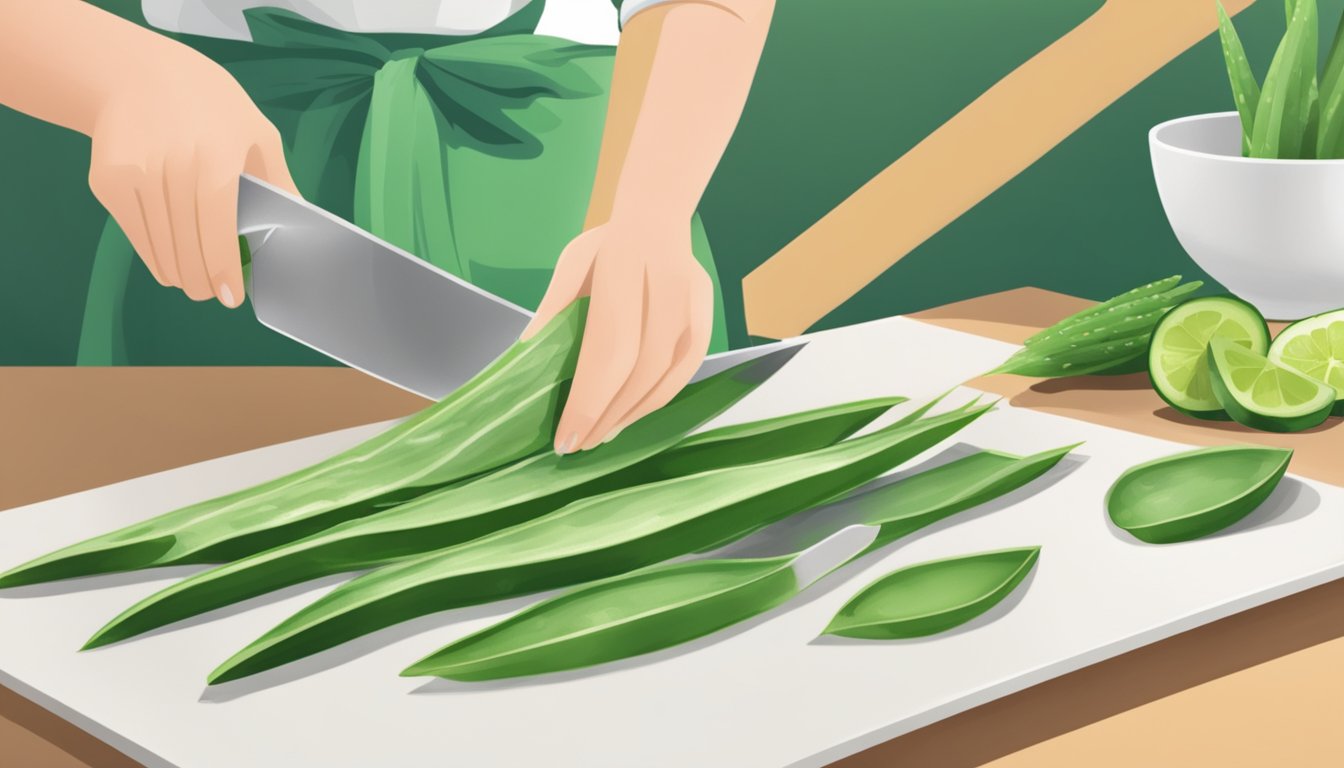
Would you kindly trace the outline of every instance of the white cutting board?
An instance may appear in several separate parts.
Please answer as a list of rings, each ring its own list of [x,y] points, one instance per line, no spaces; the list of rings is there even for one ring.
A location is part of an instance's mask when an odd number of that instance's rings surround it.
[[[250,766],[819,766],[981,703],[1226,615],[1344,575],[1344,489],[1289,476],[1267,504],[1233,529],[1203,541],[1162,547],[1142,544],[1111,527],[1102,508],[1103,492],[1123,469],[1184,446],[1049,415],[1002,406],[910,466],[968,445],[1025,453],[1086,439],[1074,458],[1009,498],[943,523],[825,579],[799,598],[764,617],[683,647],[587,671],[493,684],[466,684],[399,678],[398,671],[427,653],[530,602],[526,599],[436,615],[381,632],[283,669],[211,689],[203,676],[224,658],[336,583],[336,579],[287,591],[170,630],[92,652],[75,653],[89,634],[122,609],[192,570],[181,568],[0,592],[0,682],[61,714],[147,764],[196,768]],[[820,334],[793,362],[723,419],[733,421],[851,399],[899,393],[922,398],[990,367],[1012,350],[1010,346],[900,318]],[[253,451],[0,513],[0,568],[8,568],[52,548],[313,462],[377,431],[365,427]],[[898,642],[816,640],[817,633],[860,586],[901,565],[944,556],[1022,545],[1043,545],[1037,571],[1010,600],[970,625],[934,638]],[[789,529],[794,533],[835,519],[813,515]],[[768,550],[776,530],[754,545]]]

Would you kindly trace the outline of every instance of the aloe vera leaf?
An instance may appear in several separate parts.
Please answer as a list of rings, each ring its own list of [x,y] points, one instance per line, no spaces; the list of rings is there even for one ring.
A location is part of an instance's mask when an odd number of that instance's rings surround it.
[[[884,546],[894,540],[960,512],[981,505],[1018,489],[1046,473],[1082,442],[1024,456],[1020,456],[988,450],[980,451],[857,496],[853,501],[863,513],[862,523],[881,527],[881,533],[872,548]]]
[[[685,437],[672,448],[603,481],[606,490],[687,475],[722,467],[758,462],[827,446],[846,439],[894,406],[907,401],[905,397],[896,396],[857,401],[717,428]]]
[[[1256,109],[1249,155],[1258,158],[1311,158],[1316,150],[1315,122],[1319,113],[1316,75],[1318,35],[1318,20],[1315,0],[1304,0],[1296,4],[1286,32],[1277,49],[1265,79]]]
[[[776,521],[863,484],[960,430],[989,410],[988,406],[977,410],[933,417],[910,425],[893,426],[819,450],[782,459],[702,473],[613,492],[581,500],[549,514],[481,538],[425,556],[384,567],[350,581],[290,617],[218,667],[208,678],[212,684],[250,675],[311,654],[385,627],[427,614],[607,577],[685,554],[767,521]]]
[[[1219,19],[1219,37],[1233,97],[1239,114],[1242,127],[1242,152],[1244,156],[1249,152],[1256,108],[1260,98],[1260,89],[1252,72],[1236,29],[1221,3],[1217,4]]]
[[[706,560],[660,565],[590,584],[537,604],[501,622],[446,646],[401,672],[403,676],[435,676],[465,681],[478,681],[541,674],[585,667],[649,653],[696,639],[768,611],[798,594],[798,584],[791,567],[793,555],[769,558]]]
[[[851,434],[904,398],[884,398],[828,407],[799,414],[713,430],[691,443],[695,447],[716,446],[713,452],[694,451],[667,466],[662,457],[679,452],[681,444],[664,454],[653,455],[685,432],[731,405],[768,377],[784,362],[773,355],[754,360],[687,387],[671,403],[632,425],[613,441],[592,451],[560,457],[548,451],[462,485],[425,496],[391,510],[356,520],[303,539],[194,575],[138,602],[109,622],[88,641],[86,649],[108,644],[220,607],[315,578],[380,565],[452,546],[530,520],[581,498],[643,482],[756,461],[762,461],[830,445]]]
[[[532,339],[512,345],[498,360],[446,398],[375,437],[316,465],[259,485],[187,507],[75,544],[17,567],[0,576],[0,588],[66,578],[174,564],[227,561],[253,554],[372,512],[391,498],[403,498],[491,470],[544,448],[550,443],[562,398],[572,376],[586,312],[586,299],[563,311]]]
[[[955,387],[940,394],[892,423],[889,427],[896,427],[911,424],[923,419],[928,412],[948,395],[955,391]],[[763,521],[756,526],[734,530],[729,536],[697,549],[694,553],[699,554],[720,549],[769,525],[771,521]],[[949,410],[940,415],[963,413],[972,409],[980,402],[981,396],[977,396],[963,404]],[[821,504],[827,504],[841,499],[849,495],[849,491],[842,491],[832,498],[824,500]]]
[[[825,575],[858,557],[918,529],[1011,492],[1046,472],[1075,446],[1068,446],[1023,457],[985,450],[869,492],[852,500],[865,512],[864,525],[847,527],[817,546],[837,545],[825,557],[839,556],[804,575],[792,566],[808,553],[748,560],[713,559],[661,564],[582,586],[537,604],[501,622],[440,649],[403,671],[404,676],[431,675],[468,682],[549,673],[601,664],[668,648],[709,634],[771,610]],[[871,531],[856,543],[840,541],[864,530]]]
[[[1187,541],[1203,537],[1235,523],[1257,508],[1274,490],[1285,473],[1293,454],[1291,449],[1234,445],[1195,449],[1140,464],[1125,471],[1108,490],[1105,503],[1109,516],[1116,526],[1145,542],[1159,544]]]
[[[1145,354],[1152,333],[1144,331],[1128,337],[1092,343],[1073,349],[1051,354],[1025,354],[1011,358],[998,368],[994,372],[1046,378],[1055,377],[1088,375],[1094,372],[1112,369]]]
[[[1074,347],[1080,344],[1131,335],[1141,329],[1151,330],[1164,312],[1182,301],[1184,297],[1202,287],[1202,281],[1193,281],[1155,295],[1139,299],[1116,306],[1096,316],[1060,329],[1030,346],[1032,350],[1043,353]]]
[[[1137,287],[1067,317],[1047,328],[1041,330],[1029,337],[1024,343],[1029,346],[1072,326],[1104,314],[1112,314],[1116,308],[1138,300],[1161,294],[1179,285],[1182,275],[1174,275],[1169,277]]]
[[[1344,158],[1344,76],[1344,44],[1340,44],[1344,36],[1344,16],[1341,16],[1329,49],[1320,88],[1319,125],[1316,152],[1316,158],[1327,159]]]
[[[1007,597],[1033,569],[1039,557],[1040,546],[968,555],[916,564],[885,575],[864,588],[842,607],[823,633],[856,638],[885,640],[926,636],[952,629],[984,613]]]

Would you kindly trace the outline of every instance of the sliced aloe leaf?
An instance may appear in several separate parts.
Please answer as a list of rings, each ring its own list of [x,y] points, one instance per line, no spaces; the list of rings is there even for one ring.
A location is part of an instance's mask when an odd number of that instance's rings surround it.
[[[532,339],[515,344],[495,362],[448,397],[376,437],[313,466],[251,488],[192,505],[56,551],[0,575],[0,588],[80,576],[173,564],[227,561],[252,554],[373,512],[391,499],[400,500],[501,466],[546,447],[551,441],[561,402],[573,372],[586,311],[586,299],[565,310]]]
[[[798,583],[790,566],[794,558],[790,555],[772,558],[707,560],[661,565],[588,585],[531,607],[491,627],[457,641],[405,669],[402,676],[434,676],[465,681],[478,681],[547,673],[586,667],[656,651],[696,639],[760,614],[782,604],[798,592]]]
[[[863,512],[862,523],[881,527],[882,532],[874,546],[878,547],[958,512],[975,507],[1014,491],[1044,474],[1081,443],[1077,443],[1027,456],[1020,456],[988,450],[982,450],[855,497],[852,502]]]
[[[1242,154],[1248,154],[1254,123],[1255,112],[1260,98],[1260,88],[1252,72],[1241,42],[1232,21],[1220,1],[1217,5],[1219,17],[1219,36],[1233,97],[1238,110],[1243,131],[1242,140]]]
[[[892,423],[889,428],[904,426],[915,423],[925,418],[927,413],[956,389],[954,387],[926,402]],[[726,537],[696,550],[695,554],[701,554],[722,548],[769,525],[772,520],[763,520],[756,525],[751,527],[736,529]],[[972,399],[939,415],[964,413],[976,407],[982,397],[978,395]],[[850,494],[847,489],[830,499],[823,500],[819,505],[837,501]]]
[[[263,671],[390,625],[431,613],[607,577],[682,555],[768,521],[777,521],[865,483],[941,441],[990,410],[986,408],[934,417],[910,425],[893,426],[816,451],[772,461],[713,471],[617,491],[578,501],[549,514],[455,547],[379,569],[346,583],[275,627],[215,670],[209,681],[221,682]]]
[[[894,396],[845,403],[761,420],[722,427],[687,436],[670,449],[603,481],[603,488],[589,489],[588,495],[600,491],[672,478],[719,468],[763,461],[827,446],[848,438],[891,408],[908,400],[904,397]]]
[[[1318,38],[1318,20],[1315,0],[1304,0],[1295,5],[1287,30],[1277,49],[1265,79],[1256,109],[1249,155],[1258,158],[1312,158],[1316,151],[1319,110],[1316,74]]]
[[[853,498],[868,523],[842,529],[814,547],[794,555],[750,560],[715,559],[658,565],[580,587],[532,607],[500,623],[450,644],[408,668],[402,675],[427,675],[470,681],[549,673],[619,660],[678,645],[771,610],[828,573],[863,554],[932,523],[1015,490],[1054,466],[1074,445],[1023,457],[985,450]]]
[[[823,633],[856,638],[885,640],[926,636],[952,629],[984,613],[1007,597],[1031,571],[1038,559],[1040,546],[967,555],[917,564],[890,573],[864,588],[841,609]]]
[[[1067,317],[1029,337],[1024,343],[1029,346],[1045,339],[1062,330],[1085,321],[1104,315],[1114,315],[1117,307],[1163,293],[1177,286],[1182,278],[1181,275],[1174,275],[1132,289]]]
[[[1255,446],[1219,446],[1188,451],[1141,464],[1126,470],[1109,489],[1105,502],[1109,516],[1115,525],[1143,541],[1151,543],[1171,543],[1196,539],[1218,531],[1240,520],[1260,505],[1272,492],[1286,471],[1293,452],[1289,449]]]
[[[611,442],[596,449],[562,457],[547,451],[475,480],[421,497],[402,505],[190,577],[152,595],[123,612],[96,633],[86,647],[109,644],[229,604],[315,578],[380,565],[452,546],[530,520],[577,500],[611,490],[733,465],[777,458],[830,445],[850,435],[904,398],[874,399],[713,430],[686,439],[665,453],[658,453],[695,426],[715,416],[765,381],[786,359],[771,354],[686,387],[671,403],[630,426]]]

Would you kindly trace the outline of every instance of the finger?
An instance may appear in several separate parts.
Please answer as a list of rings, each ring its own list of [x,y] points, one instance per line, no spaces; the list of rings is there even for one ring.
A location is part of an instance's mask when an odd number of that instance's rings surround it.
[[[689,323],[683,314],[672,315],[654,299],[645,305],[645,320],[635,364],[625,382],[579,446],[582,450],[588,450],[604,442],[617,426],[666,374],[675,359],[677,343]]]
[[[640,277],[621,273],[622,265],[593,274],[592,296],[582,343],[570,392],[557,429],[555,446],[558,453],[571,453],[584,443],[598,420],[602,417],[633,369],[639,351],[644,299],[641,291],[631,291],[630,286],[639,284]]]
[[[297,195],[300,193],[289,171],[279,133],[270,123],[265,123],[262,129],[263,136],[252,148],[247,157],[244,168],[245,172]]]
[[[653,386],[645,397],[633,407],[617,423],[605,441],[613,440],[623,429],[648,414],[667,404],[691,379],[704,361],[712,334],[713,322],[713,304],[712,293],[705,291],[693,298],[689,312],[690,322],[677,341],[672,361],[663,377]]]
[[[136,195],[155,258],[158,271],[168,285],[182,287],[182,281],[175,258],[172,231],[164,189],[162,170],[156,168],[146,175],[144,183],[137,188]]]
[[[197,220],[197,170],[195,157],[169,158],[165,166],[164,181],[165,193],[172,236],[173,255],[181,281],[181,287],[188,297],[196,301],[201,301],[214,298],[215,294],[206,267],[201,245]]]
[[[628,426],[670,402],[693,377],[703,362],[710,338],[709,326],[702,329],[691,327],[677,341],[673,361],[662,378],[651,388],[647,395],[617,422],[607,439],[613,439]]]
[[[520,340],[527,340],[548,324],[558,313],[570,305],[575,300],[588,292],[592,263],[595,253],[591,240],[584,233],[568,244],[557,261],[557,266],[546,292],[533,317],[520,336]]]
[[[207,274],[215,295],[226,307],[235,308],[243,302],[245,292],[237,234],[237,210],[239,178],[236,165],[233,171],[223,170],[201,174],[198,180],[197,209],[201,247]]]
[[[137,254],[160,285],[169,285],[157,263],[145,220],[145,215],[134,186],[141,181],[138,174],[128,175],[130,171],[95,168],[90,172],[90,187],[95,196],[116,222]]]

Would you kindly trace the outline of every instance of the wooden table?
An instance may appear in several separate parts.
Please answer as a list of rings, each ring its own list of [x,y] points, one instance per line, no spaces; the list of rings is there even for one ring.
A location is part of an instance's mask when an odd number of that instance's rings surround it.
[[[1344,675],[1344,585],[1341,580],[1196,629],[960,714],[842,761],[842,768],[890,766],[1001,766],[1266,765],[1339,765],[1344,749],[1335,733],[1344,711],[1344,699],[1337,692]],[[357,372],[340,369],[258,368],[0,368],[0,510],[274,443],[408,414],[424,402]],[[1344,486],[1344,427],[1290,436],[1252,434],[1233,425],[1192,422],[1166,408],[1139,376],[1043,382],[999,375],[970,383],[1024,406],[1191,443],[1262,442],[1295,447],[1293,471]],[[0,763],[30,767],[135,766],[133,761],[29,701],[0,687]],[[1029,288],[920,312],[921,320],[1015,342],[1084,305],[1080,300]]]

